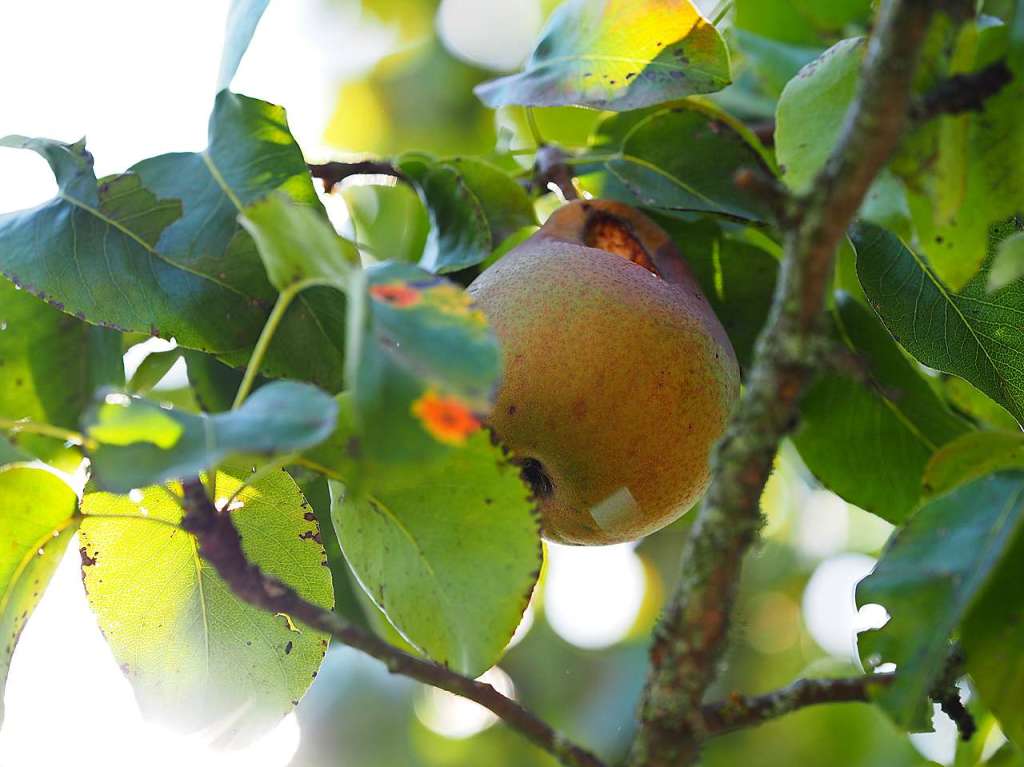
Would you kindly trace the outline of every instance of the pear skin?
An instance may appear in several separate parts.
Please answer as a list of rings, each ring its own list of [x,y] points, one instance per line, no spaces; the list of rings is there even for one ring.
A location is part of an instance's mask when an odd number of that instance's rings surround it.
[[[482,273],[468,289],[478,306],[487,315],[502,345],[505,369],[490,425],[519,462],[538,502],[546,539],[573,544],[609,544],[638,539],[669,524],[694,505],[708,487],[710,449],[723,432],[739,391],[739,369],[730,341],[675,245],[658,225],[628,205],[609,201],[572,201],[554,213],[540,230]]]

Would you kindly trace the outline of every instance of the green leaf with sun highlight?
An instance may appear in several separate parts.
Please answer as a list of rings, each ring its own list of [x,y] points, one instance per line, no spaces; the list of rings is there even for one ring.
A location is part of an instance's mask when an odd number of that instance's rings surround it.
[[[69,542],[77,529],[79,518],[75,516],[78,502],[74,490],[55,474],[35,466],[13,464],[0,468],[0,586],[0,723],[3,719],[4,689],[13,653],[22,629],[39,601]]]
[[[477,86],[476,93],[491,108],[509,105],[544,106],[578,105],[622,112],[695,94],[718,91],[730,83],[729,53],[721,36],[689,0],[567,0],[552,14],[522,72]]]
[[[327,438],[335,427],[337,404],[334,399],[311,385],[280,380],[261,387],[236,410],[213,415],[189,413],[165,408],[155,402],[118,393],[107,394],[85,415],[85,433],[95,443],[89,450],[95,483],[103,489],[121,493],[198,473],[232,457],[285,455],[312,447]]]
[[[179,527],[183,511],[163,488],[151,487],[129,497],[97,492],[85,494],[81,532],[83,575],[89,599],[110,648],[131,683],[144,716],[186,732],[201,731],[220,746],[240,746],[262,735],[292,709],[315,678],[328,644],[326,635],[294,622],[286,615],[274,614],[241,601],[215,571],[199,558],[194,538]],[[217,474],[216,488],[225,501],[231,497],[231,514],[249,560],[296,590],[301,597],[330,610],[334,591],[315,517],[294,481],[282,470],[250,482],[248,467],[230,466]]]
[[[419,464],[362,473],[357,482],[344,486],[332,482],[332,518],[348,562],[365,591],[407,641],[426,656],[471,676],[479,675],[499,660],[528,604],[542,561],[537,517],[518,466],[510,463],[500,447],[492,444],[488,433],[478,432],[468,437],[466,444],[425,467]]]

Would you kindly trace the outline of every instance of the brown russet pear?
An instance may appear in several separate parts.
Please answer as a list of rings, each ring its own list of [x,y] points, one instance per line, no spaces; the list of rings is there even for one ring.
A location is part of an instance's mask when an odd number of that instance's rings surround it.
[[[673,522],[698,500],[709,484],[709,455],[739,394],[739,369],[731,343],[677,247],[656,223],[626,204],[583,199],[563,206],[534,234],[483,272],[468,289],[479,308],[487,315],[502,345],[505,368],[490,426],[519,462],[539,504],[545,538],[572,544],[608,544],[637,539]]]

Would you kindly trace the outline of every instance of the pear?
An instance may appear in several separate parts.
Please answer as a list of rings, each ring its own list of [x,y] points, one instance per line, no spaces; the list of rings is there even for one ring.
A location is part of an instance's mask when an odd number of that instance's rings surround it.
[[[626,204],[583,199],[563,206],[534,234],[480,274],[468,289],[476,304],[489,319],[502,346],[505,367],[490,425],[518,461],[539,505],[544,536],[553,541],[572,544],[610,544],[642,538],[677,519],[699,499],[709,484],[709,453],[722,433],[739,391],[739,369],[731,343],[687,265],[668,235],[654,222]]]

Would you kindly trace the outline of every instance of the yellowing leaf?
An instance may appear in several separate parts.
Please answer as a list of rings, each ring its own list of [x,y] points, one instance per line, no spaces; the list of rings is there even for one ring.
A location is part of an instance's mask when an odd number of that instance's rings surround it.
[[[183,512],[163,489],[151,486],[137,500],[106,493],[89,493],[84,499],[81,533],[84,579],[91,605],[114,655],[131,682],[144,716],[183,731],[200,731],[220,745],[241,745],[265,732],[287,714],[313,681],[327,647],[327,637],[280,614],[275,615],[240,601],[217,573],[199,557],[194,538],[178,526]],[[332,583],[315,518],[293,480],[281,471],[241,488],[247,473],[234,469],[218,474],[216,486],[225,499],[237,492],[230,511],[249,559],[296,590],[304,598],[328,609],[333,605]]]
[[[718,91],[730,82],[729,54],[720,35],[689,0],[569,0],[554,11],[522,72],[477,86],[476,93],[491,108],[513,104],[537,106],[579,105],[618,111],[634,109],[695,94]]]

